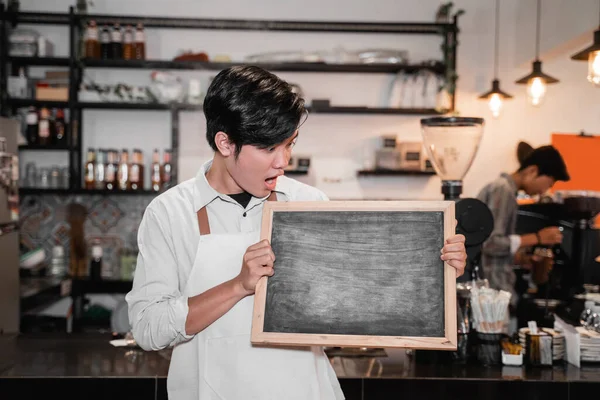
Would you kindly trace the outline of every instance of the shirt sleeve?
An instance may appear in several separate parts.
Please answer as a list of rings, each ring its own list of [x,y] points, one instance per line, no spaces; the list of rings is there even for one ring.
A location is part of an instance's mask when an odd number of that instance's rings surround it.
[[[515,255],[521,246],[521,237],[518,235],[511,235],[509,236],[510,242],[510,251],[511,255]]]
[[[177,269],[177,262],[167,224],[162,224],[153,210],[148,208],[144,214],[138,232],[138,245],[139,251],[132,289],[126,296],[129,318],[132,329],[132,333],[138,345],[146,350],[159,350],[193,338],[185,333],[185,324],[188,312],[188,298],[180,293]]]
[[[492,213],[494,221],[494,228],[489,238],[483,245],[482,252],[491,257],[508,257],[514,254],[518,248],[516,239],[511,238],[511,233],[506,230],[512,224],[511,220],[516,212],[516,203],[514,194],[509,191],[502,188],[496,188],[490,195],[486,203]],[[518,238],[518,244],[520,247],[520,238]]]

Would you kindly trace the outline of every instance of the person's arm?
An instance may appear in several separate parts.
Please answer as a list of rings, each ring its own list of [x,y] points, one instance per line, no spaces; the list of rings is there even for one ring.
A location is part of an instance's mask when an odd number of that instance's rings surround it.
[[[139,251],[132,289],[126,296],[128,307],[129,318],[134,338],[140,347],[146,350],[159,350],[192,338],[185,333],[185,323],[188,312],[188,298],[179,291],[178,264],[168,224],[162,224],[152,208],[147,208],[138,229],[138,245]]]
[[[134,339],[144,350],[159,350],[191,338],[197,333],[203,330],[227,312],[239,301],[254,292],[255,285],[261,276],[272,276],[274,255],[269,244],[263,241],[248,248],[244,257],[240,274],[236,277],[195,296],[188,298],[179,291],[178,273],[176,256],[173,249],[170,233],[151,210],[146,210],[140,226],[138,236],[139,255],[135,273],[133,289],[126,297],[129,307],[129,318],[131,322]]]
[[[514,194],[501,188],[497,188],[490,195],[486,202],[486,204],[492,213],[494,221],[494,226],[489,238],[483,243],[482,252],[491,257],[507,257],[515,254],[517,250],[525,244],[529,243],[530,238],[526,236],[524,240],[518,235],[512,235],[507,232],[507,227],[512,223],[511,219],[517,210],[517,205],[515,199]],[[534,233],[533,237],[537,240]]]
[[[236,278],[225,282],[187,300],[189,309],[185,325],[186,334],[192,335],[202,331],[226,313],[238,302],[245,297],[254,293],[257,282],[263,276],[272,276],[274,272],[273,265],[275,257],[268,241],[264,240],[251,246],[245,252],[240,273]]]

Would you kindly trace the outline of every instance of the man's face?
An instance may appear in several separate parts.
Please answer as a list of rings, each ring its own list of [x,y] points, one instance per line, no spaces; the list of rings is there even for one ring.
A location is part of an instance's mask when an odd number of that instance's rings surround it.
[[[549,176],[543,175],[539,175],[537,167],[532,167],[531,171],[527,174],[524,180],[523,186],[526,193],[531,196],[536,195],[540,195],[546,193],[555,183],[555,179]]]
[[[284,168],[288,165],[291,155],[292,149],[296,142],[298,134],[297,130],[292,136],[280,144],[267,148],[261,148],[251,145],[243,145],[237,160],[232,156],[227,164],[228,172],[239,188],[251,194],[255,197],[264,197],[270,194],[276,187],[277,177],[284,175]]]

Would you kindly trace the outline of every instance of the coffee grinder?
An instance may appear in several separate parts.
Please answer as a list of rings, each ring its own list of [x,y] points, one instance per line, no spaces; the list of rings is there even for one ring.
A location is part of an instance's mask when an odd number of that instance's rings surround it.
[[[468,360],[473,341],[468,339],[472,334],[472,325],[470,313],[470,283],[481,278],[480,271],[481,250],[483,243],[493,231],[493,216],[486,204],[474,198],[461,198],[464,177],[473,163],[483,134],[484,118],[456,117],[434,117],[421,120],[421,129],[424,147],[436,173],[442,180],[441,191],[446,201],[455,201],[455,214],[457,222],[456,233],[465,235],[466,241],[467,263],[464,275],[457,279],[458,350],[448,355],[439,354],[438,362],[450,358],[455,362],[464,363]],[[429,359],[433,354],[424,357]]]

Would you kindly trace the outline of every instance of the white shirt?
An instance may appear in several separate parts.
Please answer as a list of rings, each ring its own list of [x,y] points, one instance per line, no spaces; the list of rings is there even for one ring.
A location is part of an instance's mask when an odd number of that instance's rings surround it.
[[[196,212],[205,205],[209,216],[211,233],[230,233],[251,232],[260,230],[263,204],[267,197],[260,199],[253,197],[245,209],[229,196],[219,193],[210,186],[205,175],[213,162],[209,161],[203,165],[196,177],[180,184],[155,198],[146,209],[138,231],[138,243],[139,251],[132,290],[125,296],[129,306],[129,318],[134,338],[144,350],[160,350],[191,338],[185,334],[185,324],[188,312],[188,299],[182,292],[193,266],[200,237]],[[328,200],[326,195],[318,189],[281,175],[278,179],[275,191],[279,201],[305,201]]]

